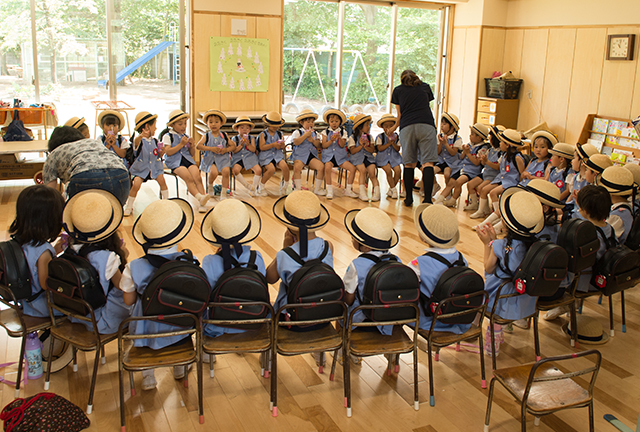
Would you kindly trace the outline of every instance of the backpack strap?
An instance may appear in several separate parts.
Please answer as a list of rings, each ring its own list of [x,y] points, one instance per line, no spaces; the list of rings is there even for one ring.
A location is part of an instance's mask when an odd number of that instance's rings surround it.
[[[460,252],[458,252],[458,259],[452,263],[450,262],[440,255],[433,252],[427,252],[422,256],[426,256],[436,260],[450,268],[457,266],[465,266],[465,264],[462,256]]]
[[[304,265],[307,261],[303,260],[301,256],[297,253],[290,247],[288,247],[283,249],[284,252],[295,261],[300,265]],[[327,241],[324,241],[324,248],[322,252],[318,258],[315,259],[321,261],[326,257],[326,256],[328,252],[329,248]]]
[[[378,256],[368,253],[364,253],[359,255],[359,258],[364,258],[368,259],[372,261],[376,264],[382,261],[398,261],[398,259],[395,255],[391,254],[385,254],[378,257]]]
[[[596,227],[596,229],[598,233],[602,238],[605,242],[606,246],[607,249],[611,248],[617,245],[617,241],[615,237],[615,230],[611,229],[611,235],[608,239],[604,231],[601,227]]]

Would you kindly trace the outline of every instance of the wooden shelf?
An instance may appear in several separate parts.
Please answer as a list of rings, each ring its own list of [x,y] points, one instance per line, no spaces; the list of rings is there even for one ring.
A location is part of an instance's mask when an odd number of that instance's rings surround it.
[[[595,118],[610,120],[627,122],[627,128],[632,126],[631,120],[628,119],[606,116],[595,114],[589,114],[587,116],[578,141],[579,144],[586,144],[590,138],[592,133],[607,136],[616,137],[622,139],[627,139],[640,142],[640,138],[626,137],[619,135],[602,132],[593,131],[593,122]],[[640,158],[640,149],[625,146],[613,143],[604,142],[602,147],[608,147],[612,149],[618,149],[631,152],[634,158]],[[623,163],[618,161],[617,161],[617,163]]]
[[[628,137],[622,136],[620,135],[607,133],[595,131],[593,130],[589,130],[590,133],[598,134],[615,137],[628,139],[636,141],[640,141],[640,138]],[[603,117],[597,117],[600,118],[605,118]]]

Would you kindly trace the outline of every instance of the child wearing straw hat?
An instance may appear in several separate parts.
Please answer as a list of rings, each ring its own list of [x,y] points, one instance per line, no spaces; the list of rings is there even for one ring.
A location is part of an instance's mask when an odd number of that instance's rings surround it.
[[[640,187],[640,165],[639,165],[635,163],[625,163],[624,168],[628,170],[632,173],[634,177],[634,181],[636,188]],[[640,208],[640,204],[638,200],[638,197],[636,197],[631,204],[637,208]]]
[[[504,126],[498,125],[489,127],[488,138],[489,144],[487,153],[479,152],[478,156],[481,164],[483,164],[482,175],[474,178],[469,181],[467,185],[468,195],[467,204],[463,211],[473,211],[479,209],[479,198],[482,190],[486,188],[486,195],[498,184],[492,184],[492,182],[499,173],[501,152],[500,147],[501,142],[498,137],[499,132],[505,130]]]
[[[250,136],[250,132],[256,126],[247,116],[239,116],[232,127],[238,134],[231,139],[237,145],[231,154],[231,162],[232,172],[236,180],[249,190],[250,195],[254,196],[258,188],[262,174],[262,172],[256,152],[256,143],[254,137]],[[254,176],[251,185],[246,182],[242,173],[242,169],[252,169]]]
[[[504,239],[497,239],[496,232],[490,224],[484,224],[477,227],[477,234],[484,247],[485,288],[489,295],[488,311],[492,308],[495,301],[498,289],[505,280],[509,280],[502,290],[502,294],[516,293],[512,278],[531,245],[537,240],[536,236],[542,229],[544,225],[544,218],[542,206],[538,198],[533,194],[515,186],[504,191],[500,198],[499,209],[507,234]],[[500,300],[496,307],[495,312],[499,317],[509,320],[520,320],[534,313],[537,298],[524,294]],[[502,327],[494,324],[494,330],[496,334],[495,351],[497,356],[502,338]],[[485,337],[485,350],[487,354],[491,355],[490,327]]]
[[[292,158],[294,162],[294,166],[293,181],[295,190],[302,190],[301,181],[301,176],[302,170],[305,166],[316,171],[316,177],[314,189],[314,194],[322,196],[326,195],[326,191],[321,187],[324,176],[324,166],[319,158],[318,149],[321,145],[321,141],[317,134],[313,128],[315,121],[319,116],[309,109],[305,109],[295,118],[300,127],[294,131],[291,136],[293,145]]]
[[[342,126],[346,120],[345,114],[340,110],[332,108],[324,112],[323,118],[328,127],[321,132],[322,148],[321,160],[324,165],[324,177],[326,181],[327,193],[327,199],[333,199],[332,171],[334,167],[339,167],[347,171],[347,184],[345,190],[344,195],[350,197],[359,197],[352,190],[356,169],[354,165],[349,161],[349,156],[346,147],[348,136],[347,132]]]
[[[257,141],[259,149],[259,163],[262,168],[262,177],[256,196],[267,196],[266,185],[267,181],[275,174],[276,168],[280,169],[282,173],[282,178],[280,184],[279,195],[286,195],[289,182],[290,171],[284,153],[285,143],[280,127],[285,124],[285,121],[278,112],[269,112],[262,116],[262,120],[266,127],[258,136]]]
[[[359,186],[360,190],[359,197],[362,201],[370,201],[365,189],[367,173],[373,185],[373,191],[371,201],[380,201],[380,189],[378,180],[376,176],[375,153],[375,146],[369,133],[371,124],[371,116],[363,114],[359,114],[354,118],[353,130],[353,134],[349,137],[347,146],[350,152],[350,161],[355,166],[359,173]]]
[[[88,139],[91,138],[90,133],[89,127],[86,125],[84,117],[76,117],[74,116],[65,122],[64,126],[72,127],[76,129],[81,132],[84,137]]]
[[[230,154],[235,148],[235,142],[229,139],[226,133],[221,130],[228,118],[221,111],[212,109],[206,112],[203,116],[203,121],[207,124],[209,131],[201,137],[196,146],[197,149],[204,152],[200,165],[200,171],[208,173],[208,180],[207,191],[211,197],[214,195],[213,184],[218,175],[222,175],[222,188],[220,196],[221,200],[225,199],[230,193]]]
[[[225,200],[218,204],[206,214],[201,225],[201,234],[205,240],[218,249],[215,254],[206,255],[202,261],[202,268],[207,276],[209,284],[213,289],[224,272],[233,267],[246,267],[251,260],[252,250],[250,246],[246,245],[256,239],[261,229],[261,220],[257,210],[249,204],[239,200]],[[222,327],[207,323],[203,328],[204,335],[211,337],[216,337],[226,333],[241,333],[246,330],[236,328]],[[264,275],[266,274],[265,263],[259,251],[253,251],[255,256],[253,264],[257,265],[257,270]]]
[[[123,209],[118,199],[111,193],[103,190],[91,189],[80,192],[67,201],[62,214],[63,227],[69,235],[72,242],[71,248],[80,256],[85,257],[98,272],[100,283],[106,297],[106,305],[94,310],[97,326],[96,330],[101,334],[112,334],[117,332],[121,322],[130,316],[132,303],[137,299],[134,291],[126,293],[119,288],[123,271],[127,262],[128,251],[121,236],[117,231],[123,217]],[[92,323],[72,318],[71,321],[83,324],[89,330],[93,329]]]
[[[573,146],[565,143],[558,143],[548,152],[551,154],[550,163],[544,178],[556,186],[561,191],[560,201],[564,203],[569,196],[570,192],[567,186],[567,178],[571,165],[574,152]]]
[[[130,144],[128,140],[120,134],[124,126],[124,117],[119,111],[111,110],[103,110],[98,116],[98,124],[104,133],[99,138],[106,147],[118,155],[123,161],[128,169],[129,168],[129,164],[125,157]]]
[[[597,149],[591,144],[582,144],[575,144],[574,152],[574,156],[571,162],[571,170],[567,176],[566,183],[567,183],[570,194],[566,201],[566,203],[563,215],[563,221],[567,218],[571,218],[574,213],[577,194],[581,188],[588,184],[585,177],[586,169],[586,160],[592,155],[598,153]]]
[[[558,140],[554,134],[549,131],[541,130],[534,133],[531,139],[531,150],[534,156],[530,161],[526,168],[522,173],[520,183],[522,186],[526,186],[530,180],[537,178],[541,178],[545,177],[550,160],[550,152],[558,142]]]
[[[377,121],[377,126],[383,129],[383,133],[379,134],[375,139],[376,157],[376,166],[382,169],[386,174],[389,187],[386,197],[397,199],[399,195],[402,195],[402,190],[398,191],[396,186],[400,184],[402,159],[400,152],[401,147],[398,134],[393,131],[397,118],[391,114],[385,114]]]
[[[598,181],[598,185],[603,187],[610,193],[612,204],[610,214],[606,221],[614,229],[617,239],[620,244],[624,244],[631,229],[634,219],[634,213],[631,206],[630,199],[636,193],[633,174],[628,170],[620,166],[613,166],[605,169]]]
[[[184,239],[192,228],[194,217],[191,205],[185,200],[178,198],[155,201],[148,205],[134,224],[132,231],[134,240],[143,247],[146,254],[155,255],[171,260],[176,259],[183,254],[178,251],[178,243]],[[132,302],[125,297],[126,304],[134,305],[132,316],[143,316],[142,301],[138,296],[143,294],[146,287],[152,278],[157,269],[146,258],[142,257],[128,263],[123,272],[119,288],[126,293],[134,293]],[[171,332],[183,328],[174,325],[153,321],[135,321],[130,324],[129,329],[130,334],[143,335],[149,333]],[[148,339],[136,339],[133,345],[137,347],[148,347],[152,349],[159,349],[172,345],[177,345],[187,341],[185,335]],[[153,368],[143,372],[142,390],[149,390],[157,387]],[[181,379],[185,374],[185,367],[177,366],[174,370],[174,378]]]
[[[206,192],[203,185],[200,172],[194,158],[196,150],[194,140],[187,135],[187,123],[189,115],[178,109],[171,112],[167,124],[167,128],[160,133],[160,141],[162,142],[165,154],[165,164],[173,173],[179,177],[185,182],[187,189],[198,201],[200,205],[200,212],[206,211],[206,204],[210,197]]]
[[[435,167],[435,173],[443,174],[444,178],[444,184],[447,185],[451,177],[459,173],[461,168],[461,163],[459,153],[462,148],[463,144],[462,138],[458,135],[459,127],[459,120],[456,115],[444,112],[441,118],[440,132],[437,137],[438,141],[438,163]],[[425,191],[425,196],[429,193],[433,191]],[[443,200],[447,197],[441,195]]]
[[[142,111],[136,115],[135,122],[135,131],[141,135],[136,138],[132,138],[133,142],[133,152],[138,155],[130,168],[130,173],[133,177],[133,180],[129,196],[124,208],[124,215],[129,216],[132,211],[134,202],[142,184],[148,180],[153,179],[157,181],[160,187],[161,198],[165,200],[168,199],[168,188],[163,174],[164,170],[164,166],[162,159],[164,152],[163,148],[154,137],[156,129],[156,123],[157,115]]]

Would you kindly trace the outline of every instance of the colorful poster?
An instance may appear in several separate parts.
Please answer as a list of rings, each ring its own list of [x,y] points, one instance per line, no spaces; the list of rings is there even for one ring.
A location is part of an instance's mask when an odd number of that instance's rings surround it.
[[[259,39],[240,37],[210,37],[210,91],[252,92],[267,92],[269,84],[269,39]]]

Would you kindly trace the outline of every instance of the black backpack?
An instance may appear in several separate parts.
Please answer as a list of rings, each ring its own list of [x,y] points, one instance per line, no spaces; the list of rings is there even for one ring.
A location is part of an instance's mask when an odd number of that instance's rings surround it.
[[[46,284],[49,290],[54,291],[60,295],[55,297],[55,304],[59,306],[76,312],[82,315],[88,315],[90,311],[73,303],[65,300],[67,298],[82,299],[88,303],[94,310],[106,305],[106,296],[101,284],[98,272],[91,264],[88,259],[77,254],[71,248],[67,248],[62,255],[51,260],[48,265],[48,276]]]
[[[287,303],[291,304],[302,303],[314,303],[314,306],[302,308],[293,308],[287,309],[293,321],[315,320],[342,315],[343,309],[339,304],[323,307],[321,302],[328,301],[339,301],[344,299],[344,285],[342,279],[337,275],[332,267],[322,262],[329,250],[329,245],[325,240],[323,252],[318,258],[305,261],[290,247],[283,249],[285,253],[302,266],[294,272],[290,283],[287,288]]]
[[[31,275],[26,257],[18,241],[14,239],[8,241],[0,242],[0,282],[11,290],[17,300],[26,299],[30,302],[43,292],[42,291],[32,296]]]
[[[386,254],[379,257],[371,254],[363,253],[360,257],[369,259],[375,263],[368,272],[364,284],[363,297],[360,301],[361,305],[388,305],[400,303],[417,303],[420,297],[420,283],[414,271],[398,261],[397,257],[391,254]],[[362,311],[367,318],[373,321],[394,321],[410,319],[415,317],[415,309],[408,307],[396,308],[366,309]]]
[[[617,244],[614,230],[612,229],[611,237],[607,239],[605,233],[600,227],[596,227],[598,233],[604,240],[607,248],[604,254],[593,266],[593,270],[590,284],[599,289],[604,295],[609,296],[634,286],[640,276],[640,255],[626,246]]]
[[[243,306],[242,303],[259,301],[269,303],[270,301],[268,284],[264,275],[258,271],[258,267],[255,263],[257,255],[256,251],[251,251],[249,261],[244,267],[233,258],[233,267],[222,274],[216,283],[210,297],[210,302],[218,302],[235,303],[234,306],[217,307],[209,309],[210,319],[223,320],[241,320],[266,318],[269,310],[264,306],[255,305],[251,306]],[[258,328],[258,325],[243,325],[235,327],[246,329]]]
[[[525,293],[530,296],[543,297],[554,295],[558,291],[561,282],[565,279],[567,273],[568,255],[564,249],[556,244],[548,241],[537,241],[528,250],[518,268],[513,278],[513,283],[517,292],[521,294]]]
[[[468,267],[464,262],[462,255],[459,253],[458,258],[455,262],[451,263],[440,255],[432,252],[427,252],[425,255],[438,261],[445,265],[449,268],[444,271],[437,282],[430,298],[421,293],[421,303],[423,310],[427,316],[433,316],[437,308],[439,302],[451,297],[462,296],[466,296],[484,290],[484,280],[478,273]],[[440,314],[447,314],[465,311],[466,310],[476,308],[482,305],[484,297],[478,296],[471,299],[466,299],[457,303],[450,302],[440,309]],[[452,318],[439,320],[443,323],[448,324],[469,324],[474,321],[475,317],[471,314],[467,314]]]
[[[177,314],[182,313],[202,314],[208,304],[211,289],[206,275],[200,266],[198,260],[194,258],[190,250],[185,249],[182,256],[172,260],[156,255],[148,254],[142,257],[157,269],[144,291],[142,297],[142,310],[144,316]],[[180,326],[191,326],[193,321],[186,318],[162,320],[164,322]]]
[[[576,273],[593,266],[595,263],[600,245],[595,226],[589,220],[575,219],[570,219],[563,223],[558,233],[557,244],[567,252],[568,256],[568,272]]]
[[[132,166],[140,154],[142,146],[142,142],[138,147],[138,149],[134,151],[133,146],[134,148],[133,140],[133,138],[130,144],[130,145],[126,150],[125,159],[130,167]],[[118,144],[121,145],[120,141]],[[119,135],[118,140],[120,137]]]
[[[624,245],[630,249],[637,252],[640,251],[640,217],[636,214],[634,214],[634,220]]]
[[[33,139],[29,134],[26,129],[22,120],[19,119],[19,111],[15,110],[13,114],[13,119],[7,127],[4,135],[3,140],[8,142],[11,141],[32,141]]]

